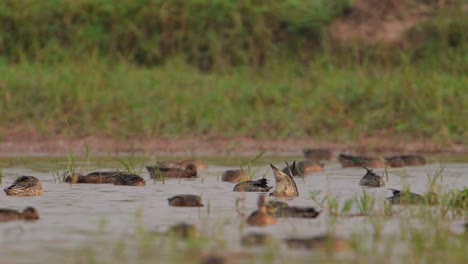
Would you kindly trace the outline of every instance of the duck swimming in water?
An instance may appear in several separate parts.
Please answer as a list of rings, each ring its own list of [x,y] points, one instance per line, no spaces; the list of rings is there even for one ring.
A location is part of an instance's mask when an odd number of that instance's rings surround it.
[[[310,148],[308,149],[303,149],[304,158],[307,160],[319,161],[326,160],[330,160],[332,155],[331,151],[329,149],[319,148],[313,149],[315,148]]]
[[[21,176],[14,181],[12,185],[7,188],[4,189],[6,195],[15,196],[35,196],[42,195],[43,193],[42,185],[40,181],[35,177],[31,176]]]
[[[274,240],[272,236],[268,234],[260,233],[258,233],[254,232],[256,233],[251,233],[244,235],[241,239],[241,244],[246,247],[256,246],[260,246],[273,242]]]
[[[110,184],[114,183],[114,179],[119,172],[92,172],[85,175],[83,175],[80,173],[73,173],[65,178],[65,182],[73,184],[79,184],[77,183],[88,184],[105,184],[109,183]],[[69,172],[67,171],[64,173],[66,174]]]
[[[262,226],[277,224],[278,220],[267,212],[267,207],[266,207],[268,202],[267,197],[264,195],[260,195],[257,202],[258,210],[254,212],[248,217],[246,221],[249,225]]]
[[[234,192],[267,192],[273,188],[267,185],[267,179],[263,178],[258,180],[247,181],[241,182],[235,185],[233,189]]]
[[[166,234],[170,236],[171,236],[184,239],[198,238],[200,236],[200,232],[198,230],[194,225],[189,224],[182,222],[184,223],[179,223],[170,227],[167,232]]]
[[[369,169],[365,167],[363,168],[367,170],[367,171],[365,175],[361,179],[359,183],[360,186],[373,187],[381,187],[386,186],[386,184],[382,176],[380,176],[376,174],[371,170],[373,169]]]
[[[355,156],[343,154],[340,154],[338,157],[339,162],[341,163],[342,167],[366,167],[379,168],[383,168],[387,166],[387,164],[386,160],[377,156]]]
[[[201,199],[199,196],[195,195],[177,195],[167,199],[170,206],[183,207],[201,207],[205,206],[201,203]]]
[[[423,156],[419,155],[409,154],[411,155],[405,155],[395,156],[387,158],[386,159],[387,162],[390,167],[394,167],[413,166],[424,165],[426,164],[426,160]]]
[[[156,179],[158,179],[162,177],[167,178],[196,178],[198,177],[197,172],[197,168],[196,166],[192,164],[188,164],[185,169],[177,168],[172,168],[153,166],[154,167],[148,166],[146,168],[149,173],[151,178]]]
[[[276,183],[274,191],[269,195],[271,195],[275,197],[285,198],[289,198],[296,197],[299,195],[298,191],[297,186],[293,178],[290,174],[286,174],[281,171],[277,168],[274,165],[270,164],[274,174]],[[286,167],[289,167],[288,163]]]
[[[71,175],[66,177],[65,182],[73,184],[112,184],[116,185],[137,186],[145,186],[145,180],[141,177],[135,174],[131,174],[122,172],[94,172],[84,175],[78,173],[74,173]]]
[[[207,164],[204,162],[200,160],[190,159],[186,160],[182,160],[177,162],[171,162],[165,161],[157,162],[157,167],[164,168],[176,168],[184,170],[190,164],[194,165],[195,166],[197,171],[202,170],[207,168]]]
[[[27,207],[21,212],[10,209],[1,209],[0,207],[0,222],[4,222],[20,220],[34,220],[39,219],[39,215],[36,209],[32,207]]]
[[[290,166],[285,166],[287,167],[283,168],[282,172],[286,174],[292,173],[292,176],[301,176],[316,172],[322,172],[323,170],[323,164],[313,160],[304,160],[306,161],[301,161],[296,164],[295,162]]]
[[[425,204],[432,205],[437,204],[439,199],[437,194],[433,192],[429,192],[425,195],[424,196],[414,193],[407,191],[402,191],[394,189],[390,189],[394,195],[391,197],[386,198],[389,200],[391,204],[400,205],[410,205]]]
[[[323,235],[315,237],[307,238],[293,238],[285,239],[286,244],[290,248],[299,249],[328,249],[334,251],[340,251],[349,250],[350,246],[348,241],[342,238],[329,236],[330,235]]]
[[[246,174],[244,170],[240,169],[235,169],[237,170],[227,170],[223,173],[222,177],[222,181],[225,181],[233,183],[237,183],[246,181],[250,180],[250,177]]]
[[[302,218],[316,218],[320,213],[320,211],[317,211],[315,208],[311,207],[307,207],[289,206],[287,203],[279,201],[270,201],[267,205],[267,211],[271,214],[277,217],[281,217]]]
[[[120,173],[114,178],[114,185],[134,186],[145,186],[146,184],[145,180],[141,177],[137,175],[134,174]]]

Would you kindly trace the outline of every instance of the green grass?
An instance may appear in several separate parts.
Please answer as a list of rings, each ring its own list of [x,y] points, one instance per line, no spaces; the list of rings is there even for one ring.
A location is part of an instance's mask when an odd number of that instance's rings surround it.
[[[110,0],[68,0],[64,1],[50,0],[41,1],[13,0],[0,1],[0,24],[5,25],[6,30],[0,30],[0,51],[8,60],[17,61],[28,59],[44,62],[54,62],[70,57],[79,58],[84,53],[97,53],[114,58],[124,58],[141,65],[157,65],[176,55],[180,55],[187,63],[207,69],[228,65],[262,65],[264,57],[278,53],[282,46],[287,49],[309,40],[317,40],[324,26],[351,6],[352,0],[314,1],[298,1],[294,0],[280,1],[221,0],[203,1],[123,0],[118,4]]]
[[[463,1],[453,1],[451,6],[436,11],[434,17],[407,35],[410,44],[413,37],[424,41],[406,48],[352,46],[337,47],[326,38],[326,26],[350,7],[353,1],[189,1],[185,4],[160,1],[124,1],[117,6],[106,0],[49,1],[1,1],[0,6],[0,24],[7,25],[9,30],[0,30],[0,123],[2,127],[29,127],[46,138],[59,134],[75,137],[96,134],[120,138],[165,136],[172,137],[219,135],[228,137],[245,136],[260,138],[312,137],[324,140],[350,142],[362,137],[388,137],[406,140],[423,139],[442,144],[451,143],[467,144],[468,128],[463,116],[468,116],[468,47],[468,24],[460,7]],[[304,43],[311,42],[318,47],[310,49]]]
[[[92,58],[88,60],[68,62],[54,66],[29,63],[10,65],[0,65],[1,76],[0,104],[1,126],[11,126],[24,124],[32,126],[45,136],[57,133],[73,136],[83,136],[91,134],[111,135],[116,137],[141,136],[151,137],[159,135],[172,137],[209,135],[240,136],[250,136],[258,138],[287,137],[314,137],[331,140],[351,140],[361,136],[396,135],[409,139],[424,138],[440,142],[458,141],[466,143],[468,127],[462,120],[467,114],[468,77],[441,70],[433,65],[404,65],[399,67],[381,68],[367,66],[345,67],[329,64],[316,64],[305,67],[286,62],[259,70],[246,69],[236,69],[224,74],[201,74],[196,70],[182,63],[174,63],[155,68],[142,68],[123,62],[112,64]]]

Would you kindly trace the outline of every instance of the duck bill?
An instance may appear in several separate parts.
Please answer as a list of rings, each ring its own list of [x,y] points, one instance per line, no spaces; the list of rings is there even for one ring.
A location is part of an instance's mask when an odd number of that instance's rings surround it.
[[[276,167],[274,165],[270,164],[271,167],[273,171],[276,181],[278,181],[279,182],[284,180],[285,178],[285,174],[280,170]]]

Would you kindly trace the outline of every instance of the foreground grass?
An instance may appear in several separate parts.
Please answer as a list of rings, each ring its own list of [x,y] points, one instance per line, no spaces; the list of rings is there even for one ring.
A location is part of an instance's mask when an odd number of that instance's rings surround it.
[[[215,74],[200,74],[196,69],[176,61],[157,68],[141,68],[125,62],[111,63],[95,57],[76,61],[69,61],[54,65],[28,63],[0,65],[0,113],[2,126],[29,125],[44,135],[61,134],[80,136],[91,134],[113,135],[118,137],[133,136],[194,136],[218,134],[226,136],[279,137],[301,137],[312,136],[324,139],[346,141],[365,136],[375,136],[404,135],[403,138],[424,138],[440,142],[466,142],[468,127],[462,116],[467,116],[468,102],[467,97],[468,77],[458,71],[429,64],[411,64],[390,67],[370,65],[342,66],[328,62],[312,64],[308,67],[285,61],[262,69],[238,68]],[[461,66],[463,62],[451,61]]]

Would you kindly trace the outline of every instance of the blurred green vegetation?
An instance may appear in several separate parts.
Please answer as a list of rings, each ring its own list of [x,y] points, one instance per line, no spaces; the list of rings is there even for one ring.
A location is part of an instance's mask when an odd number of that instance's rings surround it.
[[[468,89],[468,24],[463,0],[453,1],[443,8],[436,8],[431,19],[407,33],[402,47],[368,46],[361,43],[336,44],[327,37],[327,25],[336,18],[347,13],[354,2],[350,0],[316,1],[232,0],[194,1],[123,0],[118,3],[108,0],[45,0],[41,1],[5,0],[0,2],[0,126],[32,125],[44,136],[66,133],[72,136],[81,136],[95,133],[119,137],[136,136],[197,136],[201,135],[248,136],[263,138],[312,136],[327,140],[350,141],[362,136],[379,136],[411,139],[424,138],[443,143],[450,142],[467,143]]]
[[[0,24],[4,26],[0,38],[0,52],[11,61],[30,59],[40,62],[52,62],[71,57],[80,58],[82,54],[97,53],[107,57],[124,59],[141,65],[157,65],[176,55],[180,55],[189,63],[208,69],[229,65],[259,65],[264,63],[265,58],[288,50],[309,40],[318,41],[324,25],[350,8],[351,0],[316,1],[236,0],[175,0],[171,1],[155,0],[122,0],[118,2],[110,0],[47,0],[43,1],[13,0],[0,1]]]

